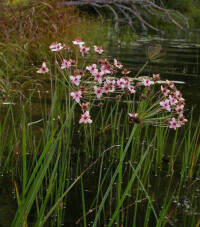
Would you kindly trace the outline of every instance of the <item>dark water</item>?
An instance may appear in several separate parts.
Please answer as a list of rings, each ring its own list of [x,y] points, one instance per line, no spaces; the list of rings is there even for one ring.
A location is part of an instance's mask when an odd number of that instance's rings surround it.
[[[146,53],[149,45],[153,43],[161,45],[164,57],[160,63],[149,63],[146,68],[142,71],[141,76],[150,76],[154,73],[159,73],[162,79],[166,79],[185,82],[185,85],[177,85],[181,90],[186,101],[186,105],[189,113],[192,106],[195,106],[194,116],[197,121],[200,111],[200,39],[163,39],[156,37],[152,38],[144,37],[129,44],[109,42],[107,52],[108,58],[111,59],[116,58],[122,62],[126,68],[132,71],[132,75],[136,74],[140,70],[147,60]],[[12,181],[11,177],[4,176],[0,178],[0,226],[8,226],[14,216],[16,208],[15,199],[13,196]],[[185,201],[189,200],[191,195],[186,193],[185,198],[181,206],[187,206]],[[155,182],[154,189],[156,191],[163,190],[160,185],[157,187]],[[162,187],[165,187],[166,182],[163,182]],[[78,206],[77,211],[82,208]],[[68,212],[74,210],[69,208]],[[37,104],[36,106],[36,116],[37,114]],[[173,222],[171,226],[176,226]],[[177,180],[178,182],[179,177],[178,175]],[[74,200],[76,196],[71,199]]]

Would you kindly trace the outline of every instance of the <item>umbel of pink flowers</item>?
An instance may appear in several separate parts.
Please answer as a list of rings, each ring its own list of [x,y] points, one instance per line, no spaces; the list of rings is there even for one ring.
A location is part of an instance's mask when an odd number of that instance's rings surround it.
[[[88,65],[83,69],[75,69],[76,63],[73,59],[64,59],[62,54],[59,53],[62,51],[69,51],[70,48],[60,43],[53,42],[50,46],[50,50],[53,52],[57,52],[61,60],[61,63],[56,62],[56,66],[60,68],[60,70],[66,70],[69,76],[68,81],[73,89],[70,94],[73,100],[80,105],[83,113],[80,118],[79,123],[92,123],[91,117],[88,108],[88,104],[82,101],[84,94],[87,93],[87,87],[82,86],[82,79],[86,73],[90,75],[86,77],[94,84],[93,89],[93,93],[97,99],[102,99],[104,94],[113,93],[114,91],[122,93],[125,92],[130,95],[136,93],[136,88],[127,75],[131,72],[124,68],[123,67],[122,63],[115,58],[112,64],[107,60],[98,59],[97,63],[95,63]],[[170,128],[176,129],[184,125],[187,121],[183,115],[185,102],[180,91],[178,91],[174,84],[166,79],[167,86],[161,86],[161,91],[163,100],[158,103],[162,108],[164,112],[171,112],[172,114],[171,120],[167,122]],[[71,42],[78,47],[80,52],[83,58],[86,58],[88,54],[92,51],[90,47],[86,47],[84,42],[79,38],[77,38]],[[160,78],[160,74],[153,74],[153,77],[148,79],[144,78],[141,82],[143,86],[144,86],[148,89],[157,82]],[[141,121],[139,113],[129,113],[130,122],[135,123],[140,123]],[[46,63],[44,61],[41,68],[36,72],[45,74],[49,72],[49,70]],[[93,46],[93,52],[100,56],[103,52],[102,47],[98,46]],[[112,76],[120,72],[123,76],[117,79]],[[120,100],[120,96],[116,95],[116,100]]]

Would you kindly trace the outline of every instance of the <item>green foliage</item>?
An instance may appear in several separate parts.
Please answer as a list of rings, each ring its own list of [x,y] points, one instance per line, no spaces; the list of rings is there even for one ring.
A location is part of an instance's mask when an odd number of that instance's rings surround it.
[[[187,17],[188,17],[190,26],[193,28],[199,28],[200,20],[200,6],[198,2],[194,0],[180,0],[176,1],[172,0],[170,0],[165,3],[167,7],[173,9],[177,10],[181,12]]]

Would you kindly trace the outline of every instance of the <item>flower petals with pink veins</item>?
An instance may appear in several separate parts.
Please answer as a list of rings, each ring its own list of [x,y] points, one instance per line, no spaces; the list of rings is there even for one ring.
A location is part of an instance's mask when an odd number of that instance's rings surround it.
[[[82,76],[78,75],[76,76],[70,76],[70,80],[73,81],[71,82],[77,86],[79,86],[81,77]]]
[[[184,109],[184,105],[180,105],[175,108],[175,109],[178,114],[182,114]]]
[[[144,86],[152,86],[150,85],[154,84],[154,82],[148,79],[143,79],[143,82]]]
[[[181,127],[181,126],[174,117],[173,117],[171,121],[170,122],[170,126],[169,127],[174,129],[175,131],[176,129],[177,128]]]
[[[174,95],[178,100],[182,98],[182,93],[180,91],[176,91],[175,90]]]
[[[83,46],[81,45],[86,44],[80,39],[82,38],[77,37],[76,39],[71,42],[75,45]]]
[[[130,92],[132,94],[136,92],[135,89],[135,87],[131,85],[132,86],[128,86],[128,89]]]
[[[63,47],[61,43],[52,43],[49,47],[51,50],[52,51],[54,52],[59,51],[62,49],[63,49]]]
[[[130,73],[131,71],[126,70],[128,69],[123,69],[123,71],[121,73],[126,75]]]
[[[113,86],[115,85],[116,81],[115,80],[111,80],[107,78],[106,81],[108,85]]]
[[[120,88],[124,89],[125,87],[125,80],[122,78],[121,78],[117,80],[117,83]]]
[[[94,78],[94,80],[98,81],[101,85],[102,81],[102,78],[104,74],[103,72],[98,72],[93,74]]]
[[[114,64],[117,68],[121,69],[123,66],[120,61],[119,61],[116,59],[114,59]]]
[[[99,100],[100,97],[101,99],[102,94],[103,96],[102,91],[101,87],[95,86],[94,87],[94,92]]]
[[[92,75],[98,72],[97,65],[95,64],[90,65],[92,66],[87,66],[86,68]]]
[[[160,103],[160,104],[163,108],[164,109],[168,110],[166,111],[171,111],[170,102],[167,98],[165,101],[161,102]]]
[[[88,123],[92,123],[91,116],[89,115],[89,111],[86,111],[85,113],[81,115],[81,119],[79,121],[80,125],[82,123],[86,123],[84,124]]]
[[[105,82],[104,81],[104,85],[102,89],[102,92],[108,94],[111,90],[110,89],[110,85],[109,85]]]
[[[133,118],[137,118],[139,114],[137,113],[133,113],[135,114],[128,113],[129,117]]]
[[[83,57],[88,54],[88,52],[90,49],[90,47],[83,46],[79,46],[80,48],[80,52],[81,52]]]
[[[103,50],[100,46],[94,46],[94,51],[100,54],[102,54]]]
[[[61,69],[70,68],[71,66],[71,62],[65,59],[63,61],[62,60]]]
[[[166,96],[168,96],[168,95],[170,92],[171,91],[161,85],[161,89],[162,93]]]
[[[48,72],[49,72],[49,70],[45,62],[44,63],[43,61],[42,66],[37,72],[37,73],[41,73],[44,74]]]
[[[124,83],[125,87],[127,87],[127,89],[130,85],[130,82],[128,78],[125,78],[125,82]]]
[[[102,65],[100,69],[102,73],[103,72],[104,74],[108,74],[112,73],[108,70],[106,65]]]
[[[184,116],[183,114],[180,114],[178,120],[178,124],[181,126],[185,124],[185,122],[189,122],[188,121]]]
[[[82,92],[80,91],[74,91],[76,92],[71,92],[70,94],[74,101],[75,100],[78,104],[80,102],[80,98],[82,98]]]
[[[169,96],[170,104],[172,105],[176,105],[177,101],[178,102],[175,98],[170,95]]]

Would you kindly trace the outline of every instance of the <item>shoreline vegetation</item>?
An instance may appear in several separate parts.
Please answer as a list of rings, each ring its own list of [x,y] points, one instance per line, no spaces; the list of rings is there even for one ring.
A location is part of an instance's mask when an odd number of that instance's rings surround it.
[[[136,75],[124,68],[120,59],[107,60],[106,46],[114,31],[113,22],[101,17],[76,8],[63,8],[58,1],[38,2],[31,2],[24,0],[14,0],[0,5],[1,14],[0,33],[0,145],[0,227],[77,226],[119,226],[128,227],[169,226],[200,227],[200,167],[200,118],[194,124],[193,116],[196,109],[184,110],[185,101],[178,88],[180,84],[161,80],[159,74],[155,74],[151,77],[142,77],[142,71],[149,63],[162,60],[160,45],[149,45],[147,61]],[[189,17],[189,22],[198,24],[199,12],[198,4],[191,0],[180,0],[180,6],[170,0],[166,6],[178,10]],[[141,34],[134,34],[125,26],[113,41],[118,45],[119,39],[128,42],[138,39]],[[156,27],[159,21],[155,18],[151,18]],[[167,23],[164,27],[169,28]]]

